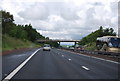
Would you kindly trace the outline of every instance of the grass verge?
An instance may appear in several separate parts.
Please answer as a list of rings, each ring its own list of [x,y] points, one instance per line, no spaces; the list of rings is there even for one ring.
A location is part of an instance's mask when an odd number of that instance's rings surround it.
[[[41,45],[36,45],[36,44],[31,42],[27,40],[23,40],[17,39],[13,37],[11,37],[5,34],[6,35],[2,35],[2,51],[12,50],[22,48],[31,48],[38,47]]]
[[[96,49],[96,43],[94,42],[90,43],[88,43],[85,48],[87,50],[95,51]]]

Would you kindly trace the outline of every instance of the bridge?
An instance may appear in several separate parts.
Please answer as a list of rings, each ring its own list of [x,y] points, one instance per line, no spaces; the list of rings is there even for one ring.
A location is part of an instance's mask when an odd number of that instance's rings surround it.
[[[50,40],[52,39],[48,40],[42,40],[38,39],[37,41],[38,43],[42,43],[53,42],[58,42],[59,45],[61,41],[62,42],[75,42],[75,46],[79,41],[80,43],[80,40]]]

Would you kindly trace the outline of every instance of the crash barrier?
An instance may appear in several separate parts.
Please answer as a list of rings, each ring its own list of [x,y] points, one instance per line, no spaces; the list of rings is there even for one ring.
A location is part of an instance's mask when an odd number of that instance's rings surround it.
[[[64,48],[60,48],[63,49],[76,52],[79,53],[90,54],[101,55],[105,55],[111,57],[120,58],[120,52],[111,52],[99,51],[92,51],[86,50],[74,49]]]

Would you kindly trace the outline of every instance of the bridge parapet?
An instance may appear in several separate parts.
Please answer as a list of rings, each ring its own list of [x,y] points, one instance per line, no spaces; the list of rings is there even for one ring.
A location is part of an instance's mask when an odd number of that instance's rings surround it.
[[[37,42],[80,42],[80,40],[37,40]]]

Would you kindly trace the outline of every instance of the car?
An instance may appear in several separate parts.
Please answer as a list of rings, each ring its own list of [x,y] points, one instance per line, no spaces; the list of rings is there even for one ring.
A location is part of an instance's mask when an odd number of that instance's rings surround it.
[[[74,47],[70,47],[68,48],[74,50]]]
[[[75,50],[79,50],[83,51],[85,48],[85,47],[80,45],[76,47],[75,46]]]
[[[70,50],[74,50],[74,47],[70,46],[69,48]]]
[[[51,48],[49,44],[44,44],[43,49],[43,51],[50,51],[51,49]]]

